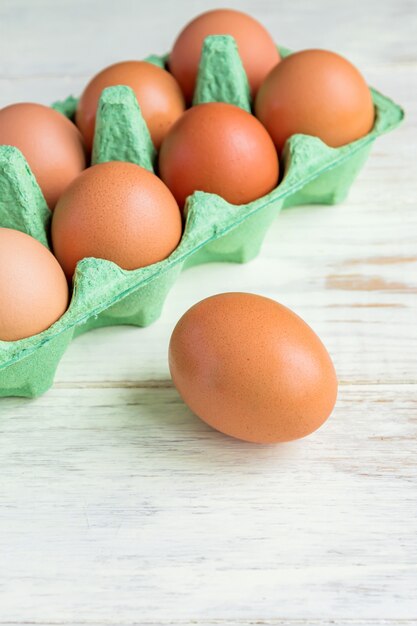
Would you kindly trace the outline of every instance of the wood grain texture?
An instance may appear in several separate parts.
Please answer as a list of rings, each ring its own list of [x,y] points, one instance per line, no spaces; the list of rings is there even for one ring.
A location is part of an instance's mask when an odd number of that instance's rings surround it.
[[[130,626],[188,626],[191,624],[197,626],[415,626],[417,620],[413,619],[371,619],[365,620],[349,619],[335,620],[319,619],[315,620],[293,619],[273,619],[240,619],[190,620],[184,619],[174,620],[168,619],[166,620],[162,619],[155,621],[106,621],[106,620],[82,622],[56,620],[39,622],[33,621],[27,622],[0,622],[1,626],[27,626],[84,626],[88,623],[88,626]]]
[[[247,265],[215,265],[193,268],[182,274],[170,294],[161,319],[149,329],[119,328],[97,330],[74,341],[59,366],[54,388],[39,400],[3,399],[0,405],[0,625],[73,626],[252,626],[417,626],[417,270],[417,58],[414,40],[417,29],[417,1],[365,0],[358,5],[322,0],[241,1],[228,4],[251,12],[267,25],[276,40],[291,48],[319,46],[340,51],[359,66],[370,83],[403,105],[408,116],[401,129],[377,141],[369,161],[344,203],[334,207],[310,206],[286,210],[272,226],[259,258]],[[280,446],[255,446],[234,441],[209,429],[184,407],[169,379],[166,355],[170,332],[181,314],[193,303],[211,294],[231,290],[251,291],[270,296],[293,308],[317,331],[331,352],[341,383],[336,411],[325,426],[306,440]],[[199,0],[142,2],[99,0],[0,0],[0,106],[18,100],[50,101],[80,92],[89,75],[110,62],[168,50],[179,27],[200,10],[224,4]]]
[[[414,385],[342,385],[335,415],[313,438],[278,447],[243,444],[216,433],[186,410],[174,389],[56,389],[36,401],[4,400],[2,426],[2,476],[0,534],[3,576],[2,618],[11,620],[18,610],[21,621],[76,620],[81,615],[103,622],[120,606],[124,620],[135,621],[139,612],[143,622],[176,619],[317,619],[329,615],[335,618],[357,618],[359,596],[361,617],[413,619],[417,586],[417,533],[416,420],[417,402]]]

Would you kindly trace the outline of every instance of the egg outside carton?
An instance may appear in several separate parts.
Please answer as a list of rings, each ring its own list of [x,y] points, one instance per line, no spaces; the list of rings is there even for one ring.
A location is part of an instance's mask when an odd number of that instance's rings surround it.
[[[184,232],[179,246],[166,260],[132,271],[124,270],[112,262],[88,257],[78,263],[74,277],[71,303],[65,314],[52,326],[40,334],[14,342],[0,342],[0,396],[39,396],[52,385],[56,367],[72,338],[93,328],[121,324],[148,326],[159,317],[166,297],[181,269],[203,263],[214,262],[244,263],[257,256],[268,228],[281,209],[300,204],[333,204],[342,201],[367,157],[373,142],[378,136],[393,129],[403,118],[402,108],[371,88],[376,114],[374,127],[368,135],[348,145],[335,149],[324,144],[320,139],[305,135],[293,135],[287,143],[283,155],[284,175],[278,187],[263,197],[244,205],[233,205],[216,195],[198,191],[187,199],[185,210],[186,219]],[[157,154],[133,91],[127,86],[114,86],[104,90],[99,101],[92,157],[92,164],[116,160],[129,161],[153,171]],[[51,215],[41,191],[26,161],[18,149],[8,146],[0,146],[0,226],[14,228],[29,234],[48,247]],[[247,79],[233,38],[229,36],[209,36],[204,43],[193,104],[215,101],[228,102],[251,112],[250,92]],[[72,119],[74,115],[78,99],[71,96],[64,101],[53,104],[53,108]],[[154,55],[145,59],[163,68],[167,57]],[[285,56],[291,52],[280,47],[281,56]]]

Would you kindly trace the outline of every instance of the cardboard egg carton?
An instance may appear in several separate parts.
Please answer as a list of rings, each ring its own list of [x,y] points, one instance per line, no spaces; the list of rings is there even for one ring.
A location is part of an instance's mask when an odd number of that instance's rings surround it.
[[[56,323],[40,334],[14,342],[0,342],[0,396],[22,396],[33,397],[43,393],[51,386],[58,363],[73,337],[94,328],[119,324],[147,326],[159,317],[166,297],[180,272],[186,267],[215,261],[243,263],[256,257],[271,223],[283,208],[301,204],[334,204],[344,199],[352,183],[365,161],[375,138],[399,125],[403,117],[402,109],[386,97],[371,89],[376,115],[374,127],[368,135],[348,145],[335,149],[327,146],[320,139],[305,135],[293,135],[287,143],[282,157],[284,174],[279,186],[263,197],[244,205],[233,205],[216,195],[197,191],[187,199],[185,229],[179,246],[166,260],[132,271],[127,271],[106,260],[87,258],[78,263],[74,277],[72,298],[68,310]],[[156,153],[133,91],[125,85],[104,89],[98,106],[92,163],[116,160],[133,162],[153,171]],[[13,228],[26,232],[48,247],[51,215],[41,191],[26,161],[18,149],[0,145],[0,226]],[[193,104],[214,101],[230,102],[250,112],[251,106],[248,82],[233,38],[226,36],[212,36],[205,39]],[[70,97],[52,106],[72,119],[78,100]],[[164,68],[166,57],[151,56],[147,60]],[[280,49],[282,56],[289,54],[288,50]]]

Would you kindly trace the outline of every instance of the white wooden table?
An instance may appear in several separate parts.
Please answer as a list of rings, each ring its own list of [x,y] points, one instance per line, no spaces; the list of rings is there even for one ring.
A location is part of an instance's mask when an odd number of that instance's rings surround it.
[[[394,626],[417,624],[417,151],[417,51],[417,5],[416,0],[344,2],[297,0],[243,1],[229,4],[252,12],[267,25],[277,41],[291,48],[323,47],[342,52],[360,67],[369,82],[406,107],[407,121],[398,131],[379,140],[346,202],[336,207],[302,207],[285,211],[271,228],[259,258],[248,265],[214,265],[195,268],[183,274],[169,296],[161,320],[148,329],[120,328],[98,330],[76,340],[62,359],[53,389],[38,400],[6,399],[0,402],[0,624],[73,625],[187,624],[232,626],[236,624]],[[229,290],[247,290],[270,296],[294,309],[318,332],[333,356],[341,383],[337,407],[328,423],[311,438],[283,446],[257,446],[237,442],[210,430],[185,408],[170,381],[166,356],[169,337],[176,320],[190,305],[207,295]],[[80,91],[90,75],[110,62],[168,50],[178,29],[192,15],[218,2],[0,0],[0,106],[20,99],[47,102]]]

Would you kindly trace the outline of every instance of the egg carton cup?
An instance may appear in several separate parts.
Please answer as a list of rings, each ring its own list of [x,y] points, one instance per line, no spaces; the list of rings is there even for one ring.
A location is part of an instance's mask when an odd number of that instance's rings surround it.
[[[402,109],[386,97],[371,88],[376,113],[374,127],[368,135],[339,149],[331,148],[317,138],[301,134],[292,136],[286,144],[282,161],[283,176],[279,186],[265,196],[247,204],[235,206],[216,195],[198,191],[188,198],[185,207],[185,229],[179,246],[166,260],[129,272],[109,261],[88,257],[78,263],[74,277],[72,298],[68,310],[56,323],[40,334],[14,342],[0,341],[0,396],[39,396],[52,385],[56,368],[70,341],[79,334],[95,328],[120,324],[147,326],[159,318],[166,296],[183,268],[210,262],[227,262],[244,263],[257,256],[269,226],[283,208],[301,204],[333,204],[342,201],[367,157],[373,142],[380,135],[393,129],[404,118]],[[92,164],[116,160],[134,162],[154,172],[156,153],[133,91],[124,85],[104,89],[98,105]],[[9,146],[0,146],[0,226],[12,228],[28,233],[49,248],[51,213],[32,172],[19,150]],[[234,40],[228,36],[213,36],[206,39],[203,48],[193,104],[215,101],[229,102],[251,112],[249,85]],[[70,96],[65,101],[54,103],[53,108],[73,119],[78,99]],[[166,57],[152,56],[146,59],[160,67],[165,67]],[[290,53],[287,49],[280,49],[282,56]]]

